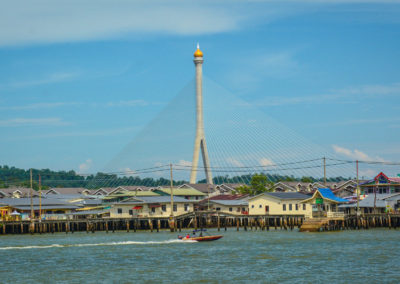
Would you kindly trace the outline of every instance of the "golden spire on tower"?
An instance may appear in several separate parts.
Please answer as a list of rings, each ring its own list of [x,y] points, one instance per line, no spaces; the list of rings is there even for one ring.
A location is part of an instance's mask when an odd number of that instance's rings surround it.
[[[203,57],[203,53],[202,52],[199,48],[199,43],[197,43],[197,49],[194,54],[194,57]]]

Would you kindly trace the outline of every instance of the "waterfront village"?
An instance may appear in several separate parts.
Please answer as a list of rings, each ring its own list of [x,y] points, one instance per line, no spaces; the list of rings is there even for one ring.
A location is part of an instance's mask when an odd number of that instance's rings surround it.
[[[274,185],[273,191],[267,191],[257,195],[241,194],[237,190],[242,184],[222,184],[218,185],[200,184],[184,184],[177,187],[155,187],[131,186],[105,187],[93,190],[82,188],[52,188],[39,192],[33,191],[29,188],[0,188],[0,211],[2,224],[28,221],[62,221],[109,220],[169,220],[172,218],[183,218],[200,212],[206,212],[210,216],[239,217],[258,217],[279,218],[282,227],[282,218],[299,217],[303,220],[309,220],[321,218],[336,220],[343,220],[346,215],[356,215],[357,205],[362,217],[371,214],[391,215],[396,216],[400,209],[400,177],[389,177],[380,172],[374,179],[359,181],[359,198],[357,203],[357,181],[349,180],[338,183],[329,182],[325,183],[279,182]]]

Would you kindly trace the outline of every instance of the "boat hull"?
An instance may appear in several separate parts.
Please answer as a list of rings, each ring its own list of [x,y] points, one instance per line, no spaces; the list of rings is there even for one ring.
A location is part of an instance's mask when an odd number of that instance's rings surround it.
[[[213,236],[208,236],[198,237],[182,238],[183,241],[188,241],[186,240],[195,241],[201,242],[208,241],[214,241],[219,239],[223,237],[222,235],[217,235]]]

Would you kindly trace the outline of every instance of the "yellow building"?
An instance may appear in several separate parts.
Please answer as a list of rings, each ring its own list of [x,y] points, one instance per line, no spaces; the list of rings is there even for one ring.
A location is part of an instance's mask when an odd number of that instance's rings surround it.
[[[307,204],[300,203],[308,197],[307,195],[295,192],[266,192],[250,198],[248,199],[249,215],[276,215],[280,216],[287,215],[302,215],[306,217],[311,216],[311,206]]]
[[[142,197],[136,197],[127,199],[118,203],[114,203],[111,207],[110,214],[110,218],[131,218],[135,217],[144,218],[148,217],[159,218],[163,218],[171,216],[171,200],[170,196],[144,196]],[[173,215],[178,216],[186,214],[194,211],[194,204],[198,202],[194,200],[189,200],[179,197],[174,197],[173,208]]]
[[[236,200],[210,200],[209,203],[210,210],[222,213],[226,213],[234,215],[247,215],[248,213],[248,203],[247,199],[238,199]],[[203,204],[204,205],[202,206],[207,205],[208,202]]]

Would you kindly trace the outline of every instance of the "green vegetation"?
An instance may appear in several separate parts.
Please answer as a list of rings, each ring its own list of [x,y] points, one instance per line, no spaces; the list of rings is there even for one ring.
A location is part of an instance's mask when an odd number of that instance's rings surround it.
[[[54,187],[83,187],[93,189],[104,187],[112,187],[132,185],[139,186],[169,186],[170,180],[161,177],[157,179],[149,177],[145,178],[141,178],[137,176],[120,176],[116,174],[102,173],[101,172],[86,176],[77,174],[75,171],[54,171],[47,169],[32,169],[33,179],[33,185],[34,189],[38,189],[38,180],[40,174],[42,182],[42,189]],[[274,175],[261,173],[259,174],[249,174],[238,176],[218,176],[213,178],[214,184],[231,183],[240,183],[248,185],[242,188],[244,192],[250,188],[255,193],[261,192],[264,187],[270,188],[275,182],[284,181],[288,182],[293,181],[314,182],[323,180],[310,177],[303,177],[299,178],[292,176],[273,174]],[[30,171],[13,167],[6,166],[0,166],[0,188],[15,186],[30,187]],[[338,182],[348,179],[339,176],[334,178],[328,178],[327,181]],[[180,185],[189,182],[181,180],[179,181],[173,181],[173,185]],[[206,179],[198,181],[200,183],[206,183]]]
[[[39,175],[41,176],[42,184],[42,189],[45,189],[53,187],[83,187],[93,189],[104,187],[115,187],[124,185],[147,186],[167,186],[170,184],[170,180],[163,178],[156,179],[150,178],[144,178],[129,176],[119,176],[115,174],[99,173],[95,175],[82,176],[73,171],[52,171],[48,169],[32,169],[33,183],[33,188],[37,190],[38,186]],[[13,167],[4,166],[0,166],[0,188],[4,188],[13,186],[30,187],[30,170],[26,170]],[[180,185],[188,181],[174,181],[174,185]]]
[[[245,193],[253,195],[256,195],[264,192],[268,192],[273,191],[274,186],[273,182],[269,181],[266,175],[261,173],[262,174],[257,174],[253,175],[250,181],[250,186],[246,185],[238,187],[238,191],[241,193]]]

